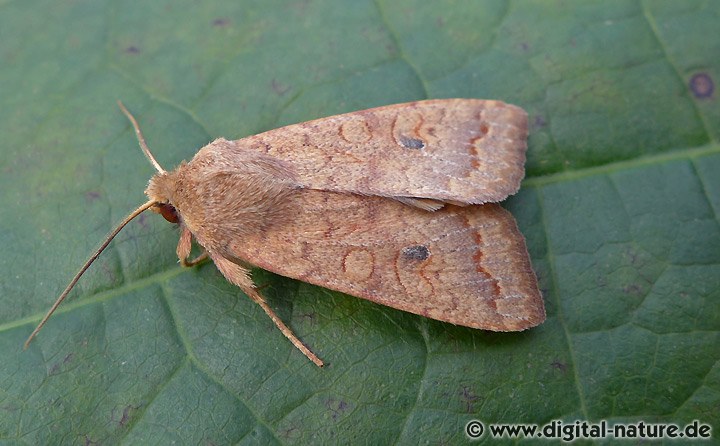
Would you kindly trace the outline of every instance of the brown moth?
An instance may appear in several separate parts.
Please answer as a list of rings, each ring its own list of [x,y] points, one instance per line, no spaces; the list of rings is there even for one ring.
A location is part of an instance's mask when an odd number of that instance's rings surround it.
[[[495,203],[516,192],[524,175],[528,115],[521,108],[498,101],[469,99],[439,99],[386,106],[296,124],[234,141],[219,138],[201,149],[190,162],[182,162],[174,171],[165,171],[150,153],[135,118],[118,102],[132,124],[144,152],[157,171],[145,191],[150,200],[134,211],[116,228],[79,271],[26,342],[26,347],[91,263],[128,222],[149,208],[181,228],[177,252],[181,264],[188,267],[209,256],[223,275],[263,308],[284,335],[316,365],[324,365],[281,321],[258,292],[245,265],[251,264],[276,273],[434,319],[474,328],[497,331],[522,331],[545,321],[544,305],[523,239],[511,214]],[[188,262],[193,237],[205,253]]]

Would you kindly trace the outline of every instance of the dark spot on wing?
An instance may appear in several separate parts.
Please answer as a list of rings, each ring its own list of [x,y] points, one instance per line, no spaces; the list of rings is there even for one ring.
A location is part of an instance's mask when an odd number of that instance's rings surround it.
[[[411,149],[423,149],[425,146],[425,142],[419,139],[402,136],[400,136],[400,143],[405,147]]]
[[[425,246],[421,245],[412,246],[406,247],[402,249],[402,255],[406,260],[419,261],[423,261],[427,259],[430,255],[430,250]]]
[[[129,54],[136,54],[140,53],[140,49],[138,47],[134,46],[127,46],[129,47],[125,48],[125,52]]]

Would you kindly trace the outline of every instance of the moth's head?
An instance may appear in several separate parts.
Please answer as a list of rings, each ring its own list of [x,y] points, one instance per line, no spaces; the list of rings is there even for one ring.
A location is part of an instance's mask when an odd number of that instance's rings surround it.
[[[177,210],[174,204],[177,184],[176,171],[164,172],[155,174],[150,180],[148,186],[145,191],[150,200],[157,203],[149,209],[160,214],[168,221],[172,223],[178,223],[179,219]]]

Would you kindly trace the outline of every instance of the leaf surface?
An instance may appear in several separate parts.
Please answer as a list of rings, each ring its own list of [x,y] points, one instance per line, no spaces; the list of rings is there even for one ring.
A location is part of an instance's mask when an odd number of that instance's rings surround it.
[[[716,86],[720,77],[720,3],[703,1],[515,2],[329,1],[157,2],[10,0],[0,2],[0,195],[0,247],[0,441],[10,444],[159,444],[460,443],[467,421],[545,423],[554,419],[623,422],[702,422],[720,429],[720,113]],[[437,322],[257,270],[253,276],[276,311],[329,366],[319,370],[289,344],[258,307],[223,279],[212,264],[182,270],[173,254],[178,232],[150,213],[127,227],[93,266],[27,352],[21,344],[84,259],[120,219],[144,200],[143,189],[152,172],[114,100],[121,99],[135,113],[158,160],[169,169],[217,136],[234,139],[292,123],[385,104],[438,97],[497,98],[526,108],[531,124],[526,180],[520,193],[505,202],[524,232],[548,309],[546,323],[524,333],[490,333]]]

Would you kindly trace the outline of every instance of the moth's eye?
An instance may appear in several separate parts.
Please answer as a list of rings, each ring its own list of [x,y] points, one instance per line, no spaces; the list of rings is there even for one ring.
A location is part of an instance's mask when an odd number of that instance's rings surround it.
[[[173,223],[178,223],[179,219],[175,207],[169,204],[157,204],[158,211],[168,222]]]

